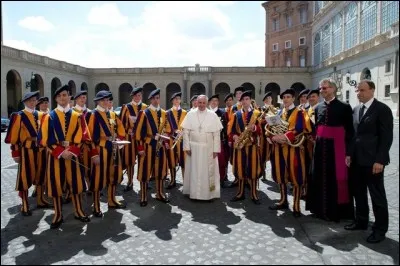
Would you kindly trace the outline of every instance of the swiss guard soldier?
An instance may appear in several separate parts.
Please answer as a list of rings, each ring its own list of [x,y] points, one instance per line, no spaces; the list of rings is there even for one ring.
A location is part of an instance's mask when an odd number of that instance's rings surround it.
[[[143,207],[147,205],[147,187],[151,176],[155,177],[156,183],[156,200],[166,203],[170,202],[165,196],[163,192],[163,181],[167,175],[167,166],[166,149],[169,149],[169,145],[171,129],[167,119],[166,112],[159,106],[160,100],[160,89],[156,89],[150,93],[149,98],[151,105],[145,110],[140,112],[138,121],[135,125],[136,139],[139,143],[138,147],[139,153],[138,179],[140,183],[141,190],[140,201],[140,206]]]
[[[260,139],[260,150],[261,156],[262,170],[263,168],[262,174],[263,180],[266,180],[266,163],[270,160],[270,156],[272,148],[272,144],[269,143],[265,138],[265,130],[266,120],[264,119],[266,114],[270,109],[271,108],[275,109],[274,108],[272,104],[272,92],[268,91],[269,92],[266,92],[263,98],[264,106],[260,107],[264,115],[264,117],[262,117],[261,124],[262,136]]]
[[[184,164],[184,160],[183,143],[182,139],[183,135],[181,124],[185,117],[188,111],[182,109],[180,105],[182,92],[177,92],[172,95],[170,99],[173,104],[172,108],[167,111],[167,119],[170,125],[171,130],[171,134],[173,138],[170,141],[169,145],[171,148],[166,151],[167,155],[168,166],[170,173],[171,179],[167,189],[172,189],[170,188],[176,187],[176,168],[179,163],[182,173],[183,178],[185,165]],[[172,148],[172,147],[176,141],[176,146]]]
[[[225,110],[224,114],[225,114],[226,127],[224,127],[225,132],[226,136],[228,136],[229,122],[230,122],[232,118],[234,113],[233,109],[234,95],[231,93],[230,93],[226,95],[224,99],[225,105]],[[224,145],[227,146],[223,148],[227,151],[228,151],[228,161],[232,166],[233,150],[231,147],[232,144],[229,144],[229,137]],[[228,172],[228,166],[227,164],[226,172],[227,174]],[[227,180],[227,175],[226,178]]]
[[[113,142],[125,139],[125,130],[118,116],[113,112],[109,110],[109,99],[113,96],[110,92],[103,90],[98,92],[93,100],[97,105],[95,109],[87,114],[86,119],[89,131],[92,137],[92,142],[95,147],[95,151],[91,154],[93,163],[92,165],[90,181],[90,189],[93,193],[94,209],[92,214],[96,217],[102,217],[103,214],[100,208],[100,191],[108,185],[108,208],[125,208],[126,206],[118,201],[115,196],[116,185],[122,181],[122,165],[120,147]],[[99,153],[99,157],[95,156]]]
[[[218,161],[220,177],[220,187],[224,187],[225,182],[228,181],[227,175],[227,171],[229,159],[229,149],[226,149],[228,141],[227,132],[226,127],[227,129],[228,120],[226,120],[227,116],[225,113],[224,109],[219,108],[219,94],[215,94],[210,97],[208,101],[210,110],[215,112],[219,118],[223,127],[220,134],[221,150],[218,154]]]
[[[40,169],[39,177],[40,176],[45,176],[45,172],[46,168],[44,167],[46,164],[46,157],[47,159],[46,151],[43,147],[39,147],[38,156],[39,160],[38,169]],[[38,101],[37,100],[36,108],[37,110],[42,112],[47,115],[50,111],[48,107],[49,105],[49,98],[47,97],[40,97]],[[37,186],[33,186],[35,187],[33,192],[31,196],[35,198],[37,194],[36,187]],[[44,189],[46,184],[44,182]],[[45,191],[45,189],[42,190]]]
[[[245,91],[241,96],[240,100],[241,100],[242,109],[235,113],[232,119],[232,126],[230,132],[230,142],[234,143],[233,162],[233,173],[238,180],[239,189],[235,197],[230,200],[233,202],[245,199],[244,188],[246,182],[250,183],[251,195],[251,199],[256,205],[260,204],[257,191],[257,187],[258,179],[261,175],[261,170],[260,157],[258,145],[258,139],[261,134],[261,130],[258,119],[260,112],[257,110],[251,108],[251,91]],[[248,132],[249,138],[241,138],[247,134]]]
[[[12,157],[18,165],[17,179],[15,188],[22,200],[21,214],[25,216],[31,216],[32,214],[29,207],[28,200],[28,189],[34,184],[36,184],[37,197],[37,208],[45,208],[49,207],[49,203],[43,198],[44,193],[43,188],[45,180],[45,175],[40,176],[41,170],[38,166],[39,165],[38,154],[39,148],[37,139],[41,121],[45,113],[34,110],[36,105],[39,92],[26,92],[21,100],[25,107],[26,108],[18,112],[12,113],[8,130],[5,139],[5,143],[11,144],[11,151]]]
[[[310,106],[310,104],[308,102],[307,96],[310,91],[309,89],[305,89],[301,91],[298,96],[298,99],[300,103],[299,104],[304,110],[308,110]]]
[[[123,104],[121,110],[120,117],[126,133],[126,140],[131,142],[127,146],[126,144],[123,150],[123,168],[127,168],[128,181],[126,187],[123,191],[129,191],[133,189],[133,182],[134,168],[136,160],[138,153],[137,147],[138,147],[135,135],[134,129],[134,125],[136,122],[140,111],[146,109],[147,105],[142,102],[142,95],[143,87],[136,87],[138,88],[133,88],[131,93],[132,99],[131,103]]]
[[[61,205],[61,198],[63,190],[63,186],[65,183],[72,196],[71,196],[74,207],[75,218],[83,222],[89,222],[90,218],[84,213],[82,205],[82,192],[86,191],[87,185],[85,180],[83,167],[79,162],[78,158],[81,152],[81,145],[86,141],[90,141],[90,136],[86,130],[81,126],[85,124],[83,116],[70,108],[69,105],[70,98],[68,85],[64,85],[55,91],[53,98],[57,103],[57,107],[44,117],[39,136],[40,144],[50,150],[47,160],[47,182],[48,196],[53,198],[55,213],[51,225],[52,229],[58,228],[63,221]]]
[[[187,111],[189,111],[194,109],[197,108],[197,99],[198,95],[193,95],[190,100],[191,107],[192,108]]]
[[[293,207],[293,214],[296,218],[301,216],[300,207],[300,199],[303,185],[305,184],[306,174],[304,151],[304,143],[301,143],[301,139],[305,137],[303,133],[306,133],[307,123],[304,117],[303,110],[295,107],[294,103],[295,95],[295,91],[292,89],[288,89],[281,93],[280,97],[283,101],[284,108],[278,113],[282,120],[287,122],[288,124],[286,131],[279,135],[273,135],[267,132],[267,140],[274,146],[271,154],[272,178],[280,186],[280,201],[275,205],[268,207],[272,210],[288,209],[287,188],[287,184],[290,183],[293,185],[293,194],[294,198]],[[268,125],[267,129],[269,130],[272,125]]]
[[[235,88],[234,92],[237,103],[233,105],[232,110],[234,113],[242,109],[241,98],[241,96],[245,90],[246,89],[242,86],[238,86],[240,87]]]
[[[84,90],[76,93],[75,96],[71,97],[75,102],[75,106],[72,109],[77,112],[83,115],[83,117],[86,117],[87,112],[92,111],[86,107],[87,97],[88,92]],[[85,177],[88,184],[89,184],[90,172],[91,162],[90,157],[91,143],[89,142],[87,143],[82,144],[81,149],[81,154],[80,159],[83,164],[86,168],[85,169]],[[85,126],[86,128],[86,125],[82,125]]]

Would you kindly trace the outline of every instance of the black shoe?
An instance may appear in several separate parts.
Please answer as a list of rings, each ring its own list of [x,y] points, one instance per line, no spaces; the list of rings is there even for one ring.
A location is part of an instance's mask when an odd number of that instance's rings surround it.
[[[147,201],[141,201],[140,204],[141,207],[143,207],[147,206]]]
[[[260,203],[259,199],[252,199],[253,203],[256,205],[261,205],[261,201]]]
[[[87,216],[77,216],[73,217],[77,220],[81,220],[79,221],[84,222],[87,223],[85,222],[90,222],[90,218]]]
[[[42,205],[37,205],[37,209],[41,209],[54,207],[52,206],[48,203],[46,203]]]
[[[240,197],[236,197],[236,196],[230,200],[232,202],[241,201],[245,199],[245,197],[244,196]]]
[[[50,228],[53,229],[57,229],[59,227],[61,227],[59,226],[63,223],[63,219],[62,217],[59,221],[52,223],[51,222]]]
[[[306,201],[306,195],[302,194],[304,195],[301,195],[300,199],[304,201]]]
[[[301,212],[297,211],[293,211],[293,216],[296,218],[301,217]]]
[[[29,210],[25,211],[21,211],[21,214],[24,216],[32,216],[32,212]]]
[[[133,190],[133,184],[131,185],[127,185],[124,190],[124,192],[127,192]]]
[[[380,234],[375,232],[374,232],[367,238],[367,242],[370,243],[374,243],[372,244],[378,243],[382,241],[386,238],[385,235]]]
[[[232,182],[229,186],[229,188],[237,187],[238,186],[239,182],[234,183],[236,182]]]
[[[164,203],[169,203],[170,201],[168,199],[164,198],[156,198],[156,200]]]
[[[175,181],[173,184],[169,184],[167,187],[167,189],[171,189],[176,187],[177,186]]]
[[[96,217],[100,218],[103,217],[103,213],[101,211],[97,212],[93,211],[93,215]]]
[[[287,203],[283,203],[285,204],[278,204],[271,206],[269,206],[269,209],[272,210],[280,210],[287,209],[289,208]]]
[[[108,205],[108,208],[115,209],[125,209],[126,207],[126,205],[124,204],[117,204],[119,205],[112,206]]]
[[[62,199],[62,204],[68,204],[73,200],[71,198],[65,199],[66,198]]]
[[[344,229],[347,230],[353,231],[358,230],[367,230],[368,228],[368,223],[367,225],[363,225],[355,222],[354,223],[347,225],[344,226]]]

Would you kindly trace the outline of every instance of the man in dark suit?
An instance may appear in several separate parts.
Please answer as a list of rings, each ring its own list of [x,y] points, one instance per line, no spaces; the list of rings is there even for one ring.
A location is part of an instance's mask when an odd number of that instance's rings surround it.
[[[354,223],[345,226],[345,230],[364,230],[368,229],[369,211],[367,192],[368,188],[371,197],[375,219],[375,223],[372,228],[373,232],[366,240],[370,243],[378,243],[385,239],[385,235],[388,229],[388,205],[384,185],[384,167],[390,163],[389,152],[393,139],[393,115],[391,109],[386,105],[380,102],[374,98],[375,84],[369,80],[362,80],[357,87],[357,96],[361,104],[353,109],[353,113],[355,132],[353,151],[351,158],[346,162],[351,168],[351,174],[353,193],[356,203],[356,215]]]

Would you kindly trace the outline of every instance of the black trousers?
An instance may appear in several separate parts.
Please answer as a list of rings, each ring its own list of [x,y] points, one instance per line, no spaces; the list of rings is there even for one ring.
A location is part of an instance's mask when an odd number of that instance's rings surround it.
[[[375,218],[375,223],[372,228],[374,232],[384,235],[388,230],[388,205],[384,185],[384,171],[378,174],[372,174],[372,166],[362,166],[353,161],[351,169],[352,193],[355,199],[356,206],[355,221],[361,225],[367,225],[369,220],[368,189],[371,197],[373,211]]]

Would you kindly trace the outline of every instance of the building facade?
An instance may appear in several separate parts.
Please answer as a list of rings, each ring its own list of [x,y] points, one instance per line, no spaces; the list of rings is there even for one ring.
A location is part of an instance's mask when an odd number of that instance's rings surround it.
[[[351,80],[371,79],[376,85],[375,97],[389,106],[398,117],[399,95],[398,89],[399,85],[399,39],[398,35],[399,27],[399,2],[395,1],[304,1],[300,2],[288,1],[268,1],[262,5],[266,11],[266,50],[265,58],[266,66],[282,65],[289,64],[285,58],[289,57],[298,66],[306,66],[311,67],[312,87],[316,89],[320,80],[327,77],[332,77],[339,84],[338,97],[354,106],[359,103],[356,96],[355,88],[349,84]],[[297,60],[299,53],[289,52],[284,46],[288,39],[292,41],[301,36],[307,36],[305,53],[307,58],[305,64],[299,64]],[[303,21],[302,27],[296,27],[294,21]],[[293,14],[291,20],[287,14]],[[291,22],[293,27],[287,27]],[[301,45],[296,48],[301,50]],[[290,13],[294,6],[294,11]]]
[[[265,60],[265,67],[306,67],[311,66],[312,61],[311,30],[311,24],[313,17],[312,9],[313,5],[308,1],[269,1],[262,4],[266,11]]]
[[[210,67],[197,65],[193,67],[121,68],[91,69],[71,64],[6,46],[1,46],[1,114],[6,117],[23,106],[19,102],[25,91],[39,90],[40,94],[50,98],[52,109],[56,106],[51,96],[59,86],[66,84],[70,85],[72,96],[78,89],[88,90],[88,107],[93,109],[94,105],[92,100],[97,92],[103,89],[111,91],[114,96],[114,106],[116,107],[131,101],[130,93],[133,87],[142,86],[144,90],[143,100],[148,103],[147,98],[150,92],[156,88],[161,88],[161,107],[166,108],[171,106],[170,98],[174,92],[182,91],[183,107],[187,108],[189,100],[193,94],[205,94],[209,96],[216,93],[220,94],[220,106],[224,106],[223,99],[228,92],[233,92],[235,88],[242,85],[247,89],[253,91],[253,98],[260,103],[266,91],[272,91],[275,104],[279,101],[279,93],[288,87],[295,87],[297,92],[310,87],[311,81],[310,69],[306,68],[286,67],[277,68],[259,67]]]

